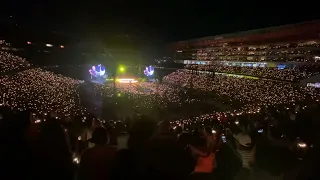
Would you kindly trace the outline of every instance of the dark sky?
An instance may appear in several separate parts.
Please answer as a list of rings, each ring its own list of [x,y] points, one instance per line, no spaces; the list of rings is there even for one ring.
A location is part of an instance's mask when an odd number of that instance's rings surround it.
[[[66,33],[75,34],[79,33],[86,34],[101,34],[106,35],[116,33],[124,33],[161,38],[165,41],[172,41],[231,32],[242,30],[264,27],[315,19],[319,18],[316,1],[261,1],[238,1],[218,0],[203,1],[199,0],[195,1],[189,0],[182,1],[178,0],[157,0],[135,1],[113,0],[97,1],[93,0],[87,1],[62,1],[38,0],[22,1],[12,0],[7,2],[1,9],[5,9],[7,15],[12,14],[25,25]]]
[[[148,0],[142,1],[126,0],[108,0],[100,1],[92,0],[86,1],[36,0],[13,0],[8,1],[1,5],[2,17],[12,15],[14,20],[18,22],[20,26],[46,31],[51,31],[75,37],[84,37],[105,38],[128,35],[134,39],[139,39],[146,44],[162,45],[174,41],[233,32],[298,22],[312,20],[320,18],[320,14],[317,8],[318,4],[315,0],[293,1],[276,1],[260,0],[253,1],[207,0],[199,0],[195,1],[191,0]]]

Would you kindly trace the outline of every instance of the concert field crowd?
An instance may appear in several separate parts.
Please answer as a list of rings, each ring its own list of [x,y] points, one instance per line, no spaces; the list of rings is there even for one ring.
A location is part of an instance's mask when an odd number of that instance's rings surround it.
[[[215,67],[208,69],[189,67],[174,72],[163,78],[162,83],[140,82],[133,84],[99,84],[92,84],[34,67],[24,59],[6,52],[0,51],[0,73],[1,135],[3,139],[3,148],[1,148],[1,179],[127,179],[131,178],[150,179],[317,179],[315,162],[319,162],[317,154],[319,146],[319,112],[320,90],[313,87],[303,87],[287,82],[242,78],[213,73],[217,71],[232,73],[237,72],[247,75],[260,77],[264,74],[269,78],[291,81],[311,76],[307,73],[288,70],[265,70],[234,69],[230,67]],[[91,96],[82,92],[83,88],[91,90]],[[17,173],[17,167],[22,167],[21,171]],[[99,112],[94,114],[92,110]]]
[[[279,80],[293,82],[310,77],[319,73],[319,65],[315,63],[309,63],[296,68],[290,68],[282,69],[281,71],[276,67],[249,67],[243,66],[245,67],[233,66],[211,65],[187,65],[186,67],[187,69],[203,71],[208,71],[226,73],[236,74],[243,75],[258,77],[271,79],[275,80]]]

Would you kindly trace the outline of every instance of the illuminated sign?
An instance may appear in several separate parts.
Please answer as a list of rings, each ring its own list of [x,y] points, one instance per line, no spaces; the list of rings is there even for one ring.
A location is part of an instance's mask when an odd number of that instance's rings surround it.
[[[134,79],[117,79],[117,82],[122,83],[137,83],[138,81]]]
[[[144,74],[147,76],[152,76],[154,73],[154,68],[151,66],[150,66],[146,67],[146,69],[144,70]]]
[[[320,88],[320,83],[307,83],[307,87],[311,87]]]
[[[261,78],[251,76],[239,75],[236,74],[222,73],[215,72],[214,74],[218,75],[231,76],[229,77],[242,78],[253,79],[257,80]],[[205,74],[209,74],[213,72],[205,71],[197,71],[200,73]],[[192,71],[190,70],[185,70],[190,72]]]
[[[99,64],[100,65],[92,66],[90,70],[89,68],[89,74],[90,72],[91,76],[98,77],[104,76],[106,73],[105,67],[103,65]]]
[[[287,68],[286,67],[286,65],[285,65],[279,64],[281,65],[277,65],[277,69],[280,70]]]
[[[183,60],[183,63],[186,64],[196,64],[203,65],[207,65],[211,63],[210,61],[205,61],[191,60]]]
[[[243,62],[227,61],[222,61],[221,64],[228,66],[235,66],[250,67],[266,67],[267,65],[267,63],[261,62],[262,63],[250,62]]]
[[[260,78],[250,76],[240,75],[233,74],[223,73],[217,73],[217,72],[214,74],[229,76],[239,78],[245,78],[252,79],[256,79],[256,80]]]

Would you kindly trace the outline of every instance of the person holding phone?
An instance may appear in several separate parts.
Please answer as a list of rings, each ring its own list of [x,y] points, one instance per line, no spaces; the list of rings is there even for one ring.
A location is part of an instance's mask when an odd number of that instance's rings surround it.
[[[223,135],[221,137],[222,142],[225,143],[226,143],[226,137],[227,136]]]
[[[204,138],[205,138],[208,149],[212,151],[213,152],[214,152],[217,144],[216,142],[216,138],[215,134],[211,133],[214,132],[211,130],[213,129],[209,127],[205,127],[203,131]]]

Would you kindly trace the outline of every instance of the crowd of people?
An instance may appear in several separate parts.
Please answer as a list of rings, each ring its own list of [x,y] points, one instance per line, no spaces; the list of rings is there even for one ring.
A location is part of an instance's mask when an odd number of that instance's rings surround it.
[[[230,105],[241,105],[246,112],[258,112],[261,106],[272,106],[278,104],[292,104],[298,102],[313,100],[314,101],[319,101],[319,92],[314,87],[301,87],[286,83],[279,82],[232,77],[219,74],[214,75],[206,66],[202,67],[193,67],[192,65],[191,70],[179,70],[170,74],[164,78],[164,83],[155,83],[143,82],[135,84],[117,84],[115,89],[109,85],[94,84],[94,88],[100,94],[102,99],[107,99],[114,96],[121,97],[132,100],[130,105],[139,109],[154,108],[168,108],[172,105],[183,107],[187,104],[194,104],[199,107],[200,97],[191,97],[186,91],[180,88],[199,90],[203,92],[213,92],[219,96],[226,99]],[[53,111],[64,116],[84,115],[86,113],[86,108],[81,107],[81,98],[78,90],[82,82],[80,81],[37,68],[24,70],[15,74],[3,76],[0,80],[2,85],[0,88],[2,105],[21,110],[30,109],[40,114],[47,113]],[[13,59],[9,62],[18,63],[20,59],[12,55]],[[234,67],[224,67],[231,71]],[[214,71],[221,67],[214,66]],[[240,71],[245,72],[244,68],[239,68]],[[271,76],[276,76],[273,72]],[[219,114],[224,112],[214,112]],[[257,67],[256,73],[259,72]],[[246,74],[249,75],[257,75],[255,74]],[[4,58],[4,61],[8,58]]]
[[[179,70],[170,74],[164,78],[164,82],[190,88],[197,89],[201,91],[207,92],[207,91],[216,93],[219,97],[225,97],[229,100],[229,104],[242,104],[242,111],[249,113],[256,113],[263,107],[279,105],[288,106],[297,103],[307,104],[311,102],[319,102],[319,90],[312,87],[304,87],[293,85],[289,83],[277,82],[259,79],[242,78],[223,75],[216,75],[205,73],[195,73],[190,70]]]
[[[179,87],[166,84],[162,84],[146,82],[139,82],[141,83],[129,84],[117,84],[115,90],[112,86],[108,85],[95,84],[94,88],[99,96],[97,99],[102,99],[105,108],[102,112],[111,112],[119,114],[120,117],[127,116],[131,116],[135,113],[139,112],[145,115],[161,119],[162,118],[178,119],[187,116],[192,116],[199,115],[203,112],[219,111],[215,106],[208,106],[208,97],[202,94],[200,97],[194,97]],[[91,98],[92,101],[97,101]]]
[[[167,108],[173,104],[177,106],[185,106],[185,104],[196,104],[201,101],[199,97],[192,97],[183,89],[192,89],[199,90],[203,92],[213,92],[217,95],[228,100],[229,105],[240,105],[249,113],[258,112],[261,106],[271,106],[279,104],[286,104],[290,105],[297,102],[314,101],[319,101],[319,94],[318,90],[312,87],[303,87],[297,86],[287,83],[277,82],[259,79],[238,78],[219,74],[214,74],[211,70],[219,70],[223,72],[229,72],[238,69],[234,67],[223,67],[211,66],[209,70],[207,66],[191,66],[192,71],[187,69],[175,71],[164,78],[164,84],[156,83],[142,82],[134,84],[117,84],[115,89],[109,85],[94,84],[94,88],[100,94],[102,99],[107,99],[115,96],[133,100],[131,105],[134,107],[155,108]],[[13,74],[8,74],[0,79],[2,86],[0,87],[1,97],[1,105],[8,106],[14,109],[21,110],[30,109],[41,114],[53,111],[64,116],[84,115],[86,109],[80,106],[81,100],[78,89],[82,82],[77,80],[37,68],[33,68]],[[13,64],[19,63],[21,59],[13,55],[8,55],[0,61],[5,62],[9,57],[13,57],[10,62]],[[260,72],[258,67],[253,74],[247,74],[247,75],[268,74]],[[245,74],[245,68],[239,68],[240,74]],[[270,73],[270,76],[281,77],[275,73]],[[289,71],[277,70],[274,72],[286,72],[290,73]],[[291,77],[284,73],[282,77]],[[0,52],[3,54],[10,54],[5,52]]]
[[[197,53],[189,53],[198,60],[223,61],[223,60],[236,61],[278,61],[282,62],[285,61],[308,62],[316,62],[318,61],[313,57],[319,55],[319,54],[316,48],[320,46],[319,42],[313,41],[309,41],[311,42],[306,42],[277,45],[278,44],[270,45],[259,45],[255,46],[235,45],[224,45],[220,47],[213,47],[200,49],[195,52]]]
[[[291,68],[279,69],[275,67],[246,67],[236,66],[214,65],[187,65],[185,69],[189,69],[201,71],[208,71],[226,73],[237,74],[251,76],[271,79],[276,80],[281,80],[286,81],[295,82],[299,80],[305,79],[318,74],[319,72],[319,66],[316,64],[310,64],[308,65],[304,65],[300,67],[295,68]]]
[[[23,58],[16,56],[4,51],[0,51],[0,75],[4,75],[6,73],[22,69],[26,69],[31,66],[31,64]]]
[[[224,67],[214,67],[210,70],[199,66],[176,71],[164,77],[163,83],[140,82],[131,84],[97,84],[87,83],[32,66],[23,59],[8,53],[0,51],[0,65],[5,63],[0,81],[0,114],[1,134],[5,141],[1,159],[5,172],[0,174],[5,179],[23,179],[27,178],[40,179],[127,179],[131,178],[150,179],[262,179],[282,178],[287,179],[314,179],[315,170],[312,166],[315,160],[319,137],[317,120],[319,109],[320,91],[313,87],[303,87],[288,83],[255,78],[251,79],[213,73],[218,68],[223,72],[230,71],[253,76],[264,75],[271,77],[286,77],[291,74],[294,78],[281,80],[292,80],[308,76],[294,73],[274,75],[273,70],[261,73],[257,68],[256,72]],[[92,86],[87,97],[94,101],[93,105],[97,105],[96,97],[113,108],[104,112],[108,115],[117,110],[125,118],[114,117],[112,121],[93,116],[84,104],[80,88]],[[15,173],[17,164],[21,165],[29,173]],[[302,157],[302,165],[296,161]],[[153,119],[161,121],[158,125]],[[146,118],[145,113],[153,118]],[[192,111],[198,111],[191,116]],[[168,116],[174,113],[176,117]],[[16,165],[10,165],[13,160]],[[129,109],[131,113],[125,113]]]
[[[144,106],[152,107],[157,106],[165,107],[168,103],[179,103],[180,101],[179,93],[180,93],[179,89],[168,85],[145,82],[140,82],[142,83],[132,84],[120,84],[120,83],[116,85],[117,94],[116,95],[120,97],[125,96],[132,99],[137,99],[144,100],[140,103],[144,103]],[[112,87],[104,85],[98,84],[94,86],[96,87],[96,88],[99,92],[103,92],[103,96],[105,96],[109,97],[113,94]]]
[[[260,114],[246,115],[237,115],[231,118],[193,121],[162,121],[158,124],[151,119],[143,116],[137,116],[125,122],[103,122],[93,117],[86,119],[89,126],[76,134],[71,130],[75,122],[71,122],[67,124],[63,121],[47,116],[47,121],[39,122],[31,118],[27,112],[14,113],[9,110],[1,108],[1,132],[4,146],[1,150],[1,178],[20,179],[30,178],[35,179],[106,179],[128,179],[132,178],[147,179],[194,179],[198,180],[217,179],[239,179],[243,180],[252,179],[317,179],[317,169],[315,165],[318,161],[316,154],[319,148],[317,139],[319,135],[317,129],[318,123],[319,106],[311,106],[306,109],[297,109],[294,115],[284,113],[287,109],[277,109],[271,108],[263,110]],[[23,168],[24,173],[16,173],[16,166]]]
[[[212,91],[219,94],[221,96],[227,96],[233,99],[238,100],[243,103],[257,104],[259,105],[270,106],[278,104],[291,104],[298,101],[302,101],[310,99],[317,101],[319,101],[319,91],[312,87],[305,87],[295,86],[289,83],[284,83],[265,80],[260,79],[240,78],[224,75],[215,75],[204,73],[195,73],[190,70],[180,70],[170,74],[164,78],[164,82],[175,84],[182,86],[193,88],[205,91]]]
[[[76,115],[82,113],[83,109],[79,105],[79,98],[77,92],[77,86],[81,83],[77,80],[60,75],[55,74],[51,72],[43,70],[39,68],[33,68],[31,69],[22,71],[11,75],[7,75],[1,78],[0,81],[1,85],[0,89],[1,95],[1,105],[10,107],[13,109],[21,111],[26,110],[31,110],[35,113],[42,114],[52,112],[54,112],[60,115],[67,116]]]

